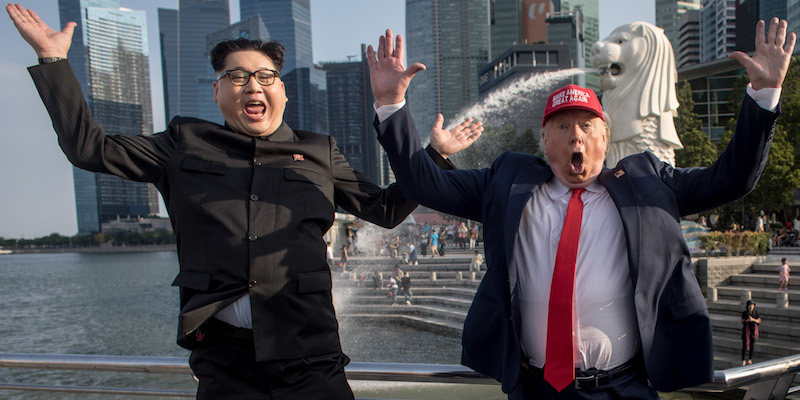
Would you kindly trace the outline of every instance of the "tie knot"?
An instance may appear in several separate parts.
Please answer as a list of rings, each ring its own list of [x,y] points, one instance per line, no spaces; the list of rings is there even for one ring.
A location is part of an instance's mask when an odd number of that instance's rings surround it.
[[[575,188],[577,189],[572,189],[572,198],[580,197],[580,195],[587,189],[583,188]]]

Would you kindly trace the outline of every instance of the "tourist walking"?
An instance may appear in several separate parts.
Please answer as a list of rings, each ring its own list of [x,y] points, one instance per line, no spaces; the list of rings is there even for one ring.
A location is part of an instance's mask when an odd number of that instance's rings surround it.
[[[390,291],[389,294],[391,298],[392,301],[391,306],[396,306],[397,304],[397,299],[399,287],[398,283],[394,276],[392,276],[389,280],[389,287]]]
[[[412,286],[410,277],[408,272],[406,272],[401,280],[401,285],[402,291],[404,295],[406,305],[411,305],[412,292],[411,289]]]
[[[334,261],[334,255],[333,248],[331,244],[332,243],[328,241],[327,243],[326,241],[326,261],[330,269],[332,270],[333,265]]]
[[[781,265],[777,268],[779,276],[779,290],[784,290],[782,291],[788,290],[790,268],[788,264],[787,258],[781,258]]]
[[[761,318],[755,308],[756,303],[749,299],[746,304],[746,308],[742,315],[742,365],[752,364],[752,360],[754,345],[759,336],[759,330],[758,326],[761,322]]]
[[[408,256],[409,254],[408,261],[409,265],[418,265],[418,256],[416,246],[412,243],[414,242],[409,242],[408,247]]]
[[[348,247],[346,243],[342,246],[340,264],[342,272],[345,273],[346,271],[346,267],[349,260],[348,250],[347,247]]]
[[[469,249],[471,250],[475,248],[476,242],[478,238],[478,231],[475,225],[474,225],[470,227],[468,235],[469,235]]]
[[[431,258],[433,258],[438,255],[439,255],[439,235],[438,231],[434,230],[430,236],[430,240]]]

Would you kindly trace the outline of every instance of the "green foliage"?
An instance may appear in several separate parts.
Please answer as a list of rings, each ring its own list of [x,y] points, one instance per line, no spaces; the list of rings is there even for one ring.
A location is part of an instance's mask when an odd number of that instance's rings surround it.
[[[117,246],[157,245],[172,244],[177,243],[174,233],[162,229],[140,233],[134,232],[126,232],[122,231],[91,234],[81,234],[70,237],[68,236],[62,236],[56,233],[33,239],[8,239],[0,237],[0,247],[12,249],[37,248],[63,248],[86,247],[95,247],[107,243]]]
[[[694,103],[691,92],[691,86],[688,82],[684,82],[683,85],[679,85],[676,91],[678,100],[680,104],[675,121],[675,128],[684,147],[683,149],[675,151],[675,158],[676,166],[680,167],[701,166],[706,167],[711,165],[717,159],[717,152],[706,133],[702,131],[702,122],[697,116],[694,111]]]
[[[789,72],[784,82],[781,97],[781,114],[776,122],[776,128],[767,163],[759,181],[753,192],[740,201],[718,208],[714,212],[720,215],[721,226],[728,227],[734,222],[742,222],[742,208],[750,210],[749,215],[754,211],[763,210],[769,214],[774,212],[779,214],[794,203],[793,192],[800,184],[800,60],[793,58]],[[737,80],[728,101],[732,109],[738,110],[743,98],[746,94],[745,88],[750,78],[745,74]],[[731,119],[728,124],[726,132],[717,143],[717,151],[721,154],[731,139],[735,128],[735,120]]]
[[[706,235],[699,237],[700,243],[700,248],[704,250],[709,254],[726,255],[724,256],[739,255],[764,255],[769,249],[769,234],[764,232],[753,232],[749,231],[739,232],[721,232],[716,231],[710,232]]]
[[[485,168],[489,167],[496,158],[505,151],[510,151],[523,152],[531,154],[538,154],[538,133],[534,133],[532,128],[520,133],[511,125],[504,126],[495,128],[491,127],[486,127],[480,138],[468,148],[451,157],[452,161],[461,169],[466,169]]]

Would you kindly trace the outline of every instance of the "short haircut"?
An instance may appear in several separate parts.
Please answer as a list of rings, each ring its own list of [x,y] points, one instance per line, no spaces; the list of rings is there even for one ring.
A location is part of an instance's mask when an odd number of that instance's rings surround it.
[[[271,59],[279,73],[283,67],[285,47],[278,42],[270,41],[253,40],[244,38],[238,38],[236,39],[223,41],[217,44],[209,53],[212,66],[215,72],[221,72],[225,67],[225,58],[231,53],[239,51],[245,51],[252,50],[261,52]]]

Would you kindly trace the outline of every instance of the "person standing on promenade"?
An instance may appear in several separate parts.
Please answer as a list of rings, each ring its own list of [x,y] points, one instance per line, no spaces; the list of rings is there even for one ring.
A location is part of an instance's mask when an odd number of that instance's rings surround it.
[[[408,272],[406,272],[401,280],[401,285],[402,291],[404,295],[406,305],[411,305],[412,293],[412,289],[411,291],[412,286],[411,279]]]
[[[395,184],[383,189],[350,167],[331,136],[292,129],[283,120],[287,97],[280,75],[284,49],[279,43],[239,39],[220,42],[210,53],[211,63],[218,77],[212,82],[213,96],[226,122],[222,125],[189,117],[174,117],[164,132],[137,136],[109,135],[93,120],[80,85],[67,59],[76,23],[70,22],[59,32],[50,28],[33,12],[15,3],[5,7],[18,32],[39,56],[39,65],[28,68],[54,126],[61,148],[73,165],[89,171],[105,173],[136,181],[153,183],[163,196],[176,235],[180,270],[172,285],[180,287],[179,345],[192,351],[189,364],[198,380],[198,399],[257,398],[290,399],[353,399],[344,371],[349,359],[342,353],[336,317],[331,298],[332,283],[323,235],[332,224],[337,206],[359,217],[389,229],[400,224],[418,204],[407,199]],[[443,157],[454,153],[433,136],[429,154],[441,168],[454,168]]]
[[[349,260],[348,249],[348,247],[346,243],[342,246],[341,252],[340,265],[342,273],[343,273],[347,272],[346,267]]]
[[[751,81],[738,114],[736,130],[726,150],[709,168],[675,168],[647,152],[626,157],[610,170],[603,167],[611,134],[595,92],[572,84],[554,91],[546,102],[539,139],[545,158],[510,151],[501,154],[488,169],[441,171],[426,158],[403,96],[414,74],[426,68],[421,63],[405,67],[402,36],[395,39],[389,29],[380,39],[377,51],[368,47],[368,60],[377,113],[375,128],[404,194],[430,208],[483,223],[487,269],[464,322],[462,364],[498,380],[510,399],[659,399],[656,390],[672,391],[712,381],[714,369],[711,323],[704,297],[693,272],[692,261],[679,224],[680,216],[695,214],[734,201],[753,190],[765,166],[779,110],[779,96],[797,39],[794,33],[787,35],[787,22],[773,19],[766,33],[764,20],[756,25],[756,49],[752,57],[737,51],[730,55],[745,67]],[[460,125],[477,134],[483,127],[468,120]],[[439,114],[434,131],[444,124]]]
[[[791,269],[789,267],[787,258],[781,258],[781,263],[777,269],[779,276],[779,289],[784,291],[788,290],[789,278]]]
[[[746,309],[743,311],[741,320],[742,322],[742,365],[752,364],[753,353],[756,340],[759,338],[759,324],[761,323],[761,319],[758,313],[755,309],[756,303],[749,299],[746,304]]]

